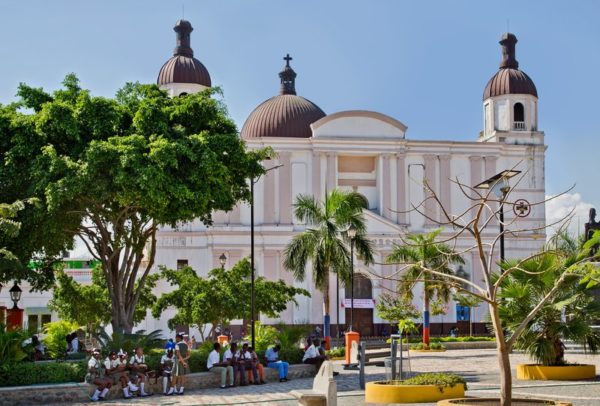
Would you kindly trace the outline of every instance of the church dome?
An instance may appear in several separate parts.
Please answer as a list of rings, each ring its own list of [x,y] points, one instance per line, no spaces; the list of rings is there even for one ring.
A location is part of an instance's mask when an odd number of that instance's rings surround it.
[[[176,34],[177,41],[173,56],[161,67],[157,81],[158,85],[167,85],[173,83],[188,83],[197,84],[208,87],[211,87],[211,79],[208,71],[204,65],[197,59],[193,57],[193,51],[190,45],[190,35],[193,30],[190,22],[186,20],[179,20],[174,27]]]
[[[535,85],[530,77],[524,72],[518,69],[519,64],[515,57],[515,46],[517,42],[516,35],[509,33],[505,33],[499,43],[502,47],[503,59],[500,64],[500,70],[490,79],[485,88],[483,96],[483,100],[496,96],[508,94],[528,94],[538,98],[537,90]]]
[[[295,83],[296,74],[289,63],[292,58],[288,55],[283,59],[287,61],[284,70],[280,72],[281,86],[280,94],[267,100],[259,105],[250,115],[242,128],[241,133],[242,138],[275,137],[310,138],[312,134],[310,125],[327,115],[315,104],[296,94]]]

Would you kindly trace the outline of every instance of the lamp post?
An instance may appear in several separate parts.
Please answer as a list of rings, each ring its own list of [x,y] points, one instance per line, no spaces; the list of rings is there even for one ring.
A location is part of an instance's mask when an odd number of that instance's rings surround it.
[[[219,258],[220,266],[221,264],[221,269],[223,270],[227,260],[225,253],[222,253]]]
[[[254,186],[260,178],[260,177],[250,179],[250,189],[251,193],[250,208],[251,226],[250,224],[251,232],[251,338],[252,348],[255,348],[255,264],[254,266],[255,261],[254,246],[255,246],[254,229]],[[280,164],[265,170],[265,174],[271,171],[279,168],[283,166],[283,164]]]
[[[350,277],[351,287],[351,303],[350,322],[349,331],[353,331],[353,319],[354,301],[353,303],[354,297],[354,268],[353,264],[354,248],[354,239],[356,235],[356,228],[352,224],[348,230],[348,236],[350,240],[351,255]]]
[[[13,286],[9,291],[11,299],[12,300],[14,304],[13,309],[18,309],[17,303],[19,302],[21,297],[22,291],[20,287],[18,285],[16,281],[15,281]]]
[[[16,330],[21,328],[23,324],[23,309],[19,309],[17,303],[20,302],[22,291],[15,280],[13,287],[9,291],[10,297],[14,304],[12,308],[7,310],[6,323],[8,331]]]
[[[500,244],[500,259],[502,263],[505,259],[505,251],[504,228],[504,205],[507,194],[510,190],[509,179],[521,173],[521,171],[515,170],[504,170],[475,186],[476,189],[491,190],[500,200],[499,214]]]

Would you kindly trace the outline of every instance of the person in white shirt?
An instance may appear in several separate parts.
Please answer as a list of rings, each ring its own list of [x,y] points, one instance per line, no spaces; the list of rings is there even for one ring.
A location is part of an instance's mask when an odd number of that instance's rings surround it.
[[[239,352],[239,358],[244,365],[245,371],[252,371],[252,375],[253,379],[252,383],[256,385],[260,384],[258,371],[251,352],[249,351],[249,347],[248,343],[243,343],[242,348]]]
[[[267,367],[269,368],[278,369],[280,382],[284,382],[289,381],[287,377],[288,373],[289,363],[280,360],[279,357],[280,345],[278,344],[273,347],[268,348],[265,353],[265,357],[267,361]]]
[[[319,340],[315,339],[305,351],[302,361],[302,363],[315,365],[317,372],[318,372],[322,364],[326,360],[325,356],[320,355],[318,348],[320,344]]]
[[[239,353],[237,350],[237,343],[234,342],[230,344],[230,348],[226,350],[223,356],[224,361],[228,363],[233,369],[234,379],[235,383],[235,376],[239,374],[238,383],[241,386],[246,386],[247,384],[244,365],[239,359]]]
[[[160,362],[163,380],[163,394],[169,396],[175,393],[175,383],[172,379],[172,372],[175,361],[174,350],[170,348],[166,349],[166,353],[162,356]],[[168,392],[167,390],[168,386],[170,388]]]
[[[232,387],[234,386],[234,378],[233,367],[226,362],[221,362],[220,357],[220,344],[218,343],[214,343],[213,350],[209,355],[207,361],[207,369],[214,373],[220,374],[221,378],[220,386],[222,389],[226,388],[227,374],[229,374],[229,386]]]
[[[92,355],[88,362],[88,370],[85,378],[85,382],[97,386],[90,398],[91,401],[96,402],[100,400],[104,400],[112,385],[112,380],[104,376],[105,374],[105,370],[100,359],[100,352],[97,348],[92,350]]]
[[[148,369],[142,347],[136,347],[134,353],[131,358],[129,362],[131,374],[130,375],[130,379],[135,380],[140,389],[139,396],[143,397],[152,395],[145,392],[145,386],[148,381],[148,377],[147,373]]]
[[[133,396],[131,392],[135,392],[140,389],[132,383],[129,379],[127,371],[127,366],[126,353],[120,350],[118,355],[115,351],[111,351],[108,358],[104,362],[106,371],[106,375],[112,377],[114,385],[120,381],[125,399],[129,399]]]

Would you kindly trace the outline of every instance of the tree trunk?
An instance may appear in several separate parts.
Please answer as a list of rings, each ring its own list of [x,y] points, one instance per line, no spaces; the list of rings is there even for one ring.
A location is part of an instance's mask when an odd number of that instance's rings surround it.
[[[500,376],[500,406],[511,406],[512,394],[512,376],[509,355],[509,349],[507,346],[497,307],[491,304],[490,303],[489,308],[495,333]]]
[[[430,305],[430,300],[428,292],[425,288],[424,290],[423,299],[423,343],[429,346],[430,342],[430,311],[429,313]]]
[[[330,303],[329,280],[329,274],[324,279],[322,288],[323,292],[323,306],[324,318],[323,335],[323,339],[329,342],[330,330]]]

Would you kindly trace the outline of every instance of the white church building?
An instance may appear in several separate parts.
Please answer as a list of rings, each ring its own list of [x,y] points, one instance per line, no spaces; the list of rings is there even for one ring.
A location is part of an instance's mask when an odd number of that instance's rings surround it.
[[[394,289],[394,283],[384,278],[395,271],[397,267],[382,264],[402,235],[432,231],[437,225],[409,209],[425,199],[424,181],[435,191],[448,211],[459,214],[468,207],[469,201],[450,179],[474,186],[504,170],[514,168],[522,171],[524,178],[512,192],[511,198],[522,198],[532,202],[543,201],[545,194],[544,164],[545,152],[544,133],[538,130],[537,91],[533,81],[519,68],[515,56],[516,36],[506,33],[501,39],[502,59],[499,67],[483,90],[482,111],[482,131],[472,136],[472,141],[425,140],[407,130],[409,124],[377,112],[364,110],[345,110],[341,101],[340,111],[325,113],[316,104],[297,94],[296,74],[287,55],[280,77],[280,93],[259,104],[245,121],[240,134],[249,149],[271,146],[278,156],[264,163],[265,168],[278,167],[262,176],[255,185],[255,264],[257,273],[269,279],[281,279],[310,290],[312,298],[299,297],[298,306],[290,305],[277,320],[261,318],[262,323],[321,324],[323,319],[322,293],[315,289],[309,271],[304,282],[295,282],[291,273],[283,267],[283,251],[293,236],[306,228],[293,217],[292,205],[297,194],[309,194],[321,199],[327,191],[336,188],[355,191],[364,196],[368,235],[376,249],[374,265],[366,266],[358,258],[354,258],[356,306],[354,316],[356,329],[364,336],[378,335],[390,329],[389,324],[377,316],[374,306],[380,294]],[[188,265],[201,275],[220,265],[219,257],[225,253],[228,268],[250,253],[250,206],[241,203],[231,211],[214,213],[214,225],[207,227],[198,221],[181,225],[178,229],[162,228],[157,235],[156,270],[160,264],[173,269]],[[190,42],[192,27],[188,21],[180,20],[176,25],[177,43],[174,54],[160,69],[157,83],[174,97],[199,91],[211,86],[210,75],[205,66],[194,57]],[[546,240],[544,231],[506,238],[506,257],[523,257],[541,248]],[[348,317],[347,302],[350,292],[342,287],[336,296],[334,275],[331,281],[331,322],[333,330],[338,322],[344,326]],[[447,315],[431,317],[431,330],[433,335],[457,325],[463,332],[463,314],[458,315],[456,306],[449,302]],[[533,206],[528,217],[517,220],[525,227],[539,227],[545,225],[545,207]],[[174,312],[166,311],[159,320],[149,316],[138,328],[168,332],[167,322]],[[21,306],[43,308],[51,294],[29,294],[25,288]],[[463,268],[477,284],[482,279],[478,259],[469,255]],[[483,320],[487,311],[482,305],[472,315],[477,331],[484,332]],[[425,208],[433,218],[440,218],[439,209],[430,201]],[[464,249],[473,244],[467,237],[458,240],[456,249]],[[165,281],[157,287],[157,294],[172,288]],[[421,309],[420,288],[416,285],[415,304]],[[232,332],[240,330],[242,321],[233,321]],[[341,305],[340,319],[336,320],[336,307]],[[3,289],[0,301],[9,302]],[[507,210],[506,217],[513,218],[512,210]]]

